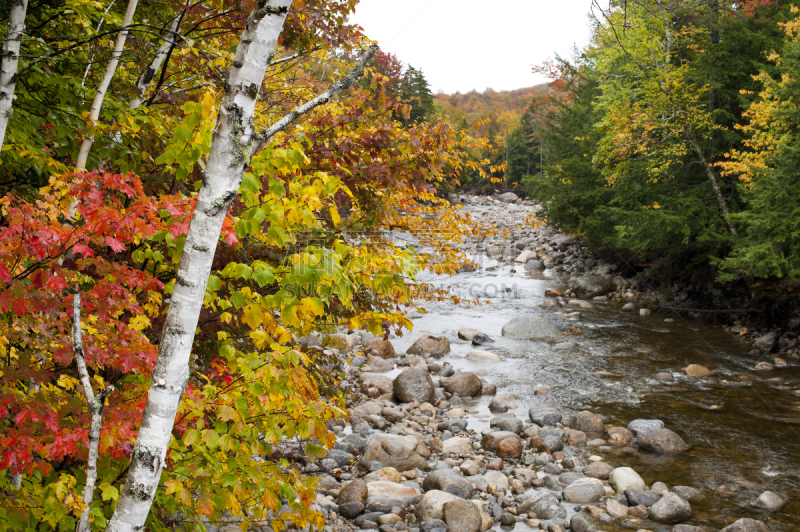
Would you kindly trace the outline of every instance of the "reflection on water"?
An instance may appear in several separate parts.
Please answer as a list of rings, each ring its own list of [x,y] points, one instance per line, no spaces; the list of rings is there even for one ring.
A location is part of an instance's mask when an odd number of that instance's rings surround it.
[[[750,346],[736,336],[685,316],[657,314],[646,318],[613,309],[601,301],[592,309],[567,309],[549,312],[540,308],[545,288],[558,285],[499,269],[495,272],[482,271],[428,280],[440,286],[452,288],[462,296],[478,295],[492,304],[480,306],[442,302],[425,305],[429,313],[414,321],[414,333],[394,341],[396,349],[404,351],[423,330],[450,338],[452,351],[446,359],[459,368],[470,368],[498,386],[498,394],[511,394],[517,415],[527,421],[527,406],[538,400],[573,411],[589,409],[607,416],[607,425],[625,425],[635,418],[657,418],[683,437],[693,448],[679,457],[670,458],[623,448],[585,448],[582,453],[603,455],[613,465],[629,465],[638,471],[649,485],[659,480],[670,485],[687,485],[702,489],[703,495],[693,503],[693,524],[720,529],[741,516],[761,519],[775,531],[797,530],[797,518],[800,514],[800,391],[800,370],[797,366],[766,373],[751,371],[757,361],[747,355]],[[562,328],[578,326],[583,334],[563,339],[574,347],[502,338],[501,329],[511,318],[532,314],[551,320]],[[501,355],[503,363],[476,363],[463,358],[474,346],[457,338],[458,328],[475,327],[497,340],[480,348]],[[788,496],[789,502],[780,513],[767,514],[750,507],[751,503],[766,488]],[[480,429],[489,426],[488,398],[469,406],[480,414],[471,416],[470,428]],[[694,363],[709,367],[713,375],[700,378],[686,377],[680,369]],[[654,379],[658,372],[671,372],[675,379],[669,384]],[[533,397],[536,385],[552,386],[547,395]],[[563,318],[576,310],[582,312],[579,318]]]

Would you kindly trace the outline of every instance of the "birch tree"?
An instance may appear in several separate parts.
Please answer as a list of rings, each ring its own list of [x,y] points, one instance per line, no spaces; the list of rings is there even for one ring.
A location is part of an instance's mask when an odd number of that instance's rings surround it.
[[[27,13],[28,0],[12,0],[6,35],[2,50],[2,60],[0,66],[0,150],[2,150],[5,134],[11,116],[16,82],[16,78],[21,42],[24,36],[26,11]]]
[[[371,47],[360,58],[355,69],[318,98],[294,110],[271,128],[259,135],[253,125],[255,107],[263,80],[291,4],[291,0],[257,1],[248,18],[240,39],[226,83],[226,93],[221,105],[202,184],[190,225],[159,347],[159,352],[137,441],[132,453],[129,471],[117,507],[108,527],[109,532],[131,532],[140,530],[144,527],[163,468],[177,411],[189,378],[189,364],[192,346],[215,252],[225,217],[237,194],[244,170],[255,147],[264,143],[298,117],[327,102],[335,94],[350,87],[363,73],[363,66],[377,48]]]

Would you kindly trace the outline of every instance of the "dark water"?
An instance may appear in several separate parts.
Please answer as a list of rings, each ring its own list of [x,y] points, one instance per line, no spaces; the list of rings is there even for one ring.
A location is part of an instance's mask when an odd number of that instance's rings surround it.
[[[596,302],[593,309],[569,308],[552,312],[540,308],[545,288],[558,284],[509,273],[480,272],[430,280],[465,297],[480,295],[492,304],[478,306],[437,303],[425,305],[429,313],[415,321],[414,333],[395,342],[396,348],[404,350],[423,330],[450,338],[452,351],[447,359],[458,368],[469,368],[498,386],[498,394],[513,393],[516,415],[527,421],[527,408],[533,401],[544,401],[571,411],[590,410],[607,416],[607,426],[622,425],[636,418],[660,419],[693,447],[678,457],[669,458],[628,448],[583,448],[582,456],[601,455],[614,466],[632,466],[650,486],[655,481],[696,487],[702,491],[701,499],[692,502],[693,516],[689,523],[717,530],[744,516],[762,520],[774,531],[800,531],[800,367],[796,365],[769,372],[753,371],[758,360],[746,355],[752,347],[740,337],[686,316],[658,314],[646,318],[612,309],[607,303]],[[576,344],[574,348],[557,348],[552,344],[501,338],[501,327],[513,317],[534,315],[549,319],[561,327],[577,326],[583,333],[563,339]],[[498,340],[481,348],[505,359],[499,363],[475,363],[462,358],[474,347],[456,338],[461,327],[475,327]],[[760,493],[768,489],[789,497],[789,503],[780,512],[766,513],[750,506]],[[482,399],[473,407],[480,412],[469,423],[478,430],[488,424],[488,399]],[[686,378],[681,368],[698,363],[714,371],[710,377]],[[676,379],[668,385],[654,379],[657,372],[672,372]],[[533,397],[535,386],[548,387],[548,395]],[[578,319],[564,319],[565,313],[581,311]],[[603,530],[617,530],[613,524],[603,524]],[[601,371],[612,373],[613,377],[592,374]],[[653,524],[653,530],[670,530]]]

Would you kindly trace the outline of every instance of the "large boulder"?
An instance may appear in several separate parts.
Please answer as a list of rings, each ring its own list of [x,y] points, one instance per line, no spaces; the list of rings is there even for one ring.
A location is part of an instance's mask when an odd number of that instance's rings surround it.
[[[447,525],[447,532],[480,532],[482,528],[482,516],[480,511],[477,506],[470,501],[464,500],[456,500],[448,502],[443,505],[443,512],[444,520]]]
[[[686,451],[689,447],[680,436],[668,429],[660,428],[638,434],[639,448],[641,449],[663,454],[678,454]]]
[[[608,480],[610,473],[615,469],[611,465],[606,462],[599,461],[593,462],[588,465],[584,467],[583,471],[585,475],[590,477],[595,478],[602,480]]]
[[[631,431],[635,435],[638,437],[639,435],[649,431],[657,429],[664,428],[664,423],[659,420],[653,420],[637,419],[628,423],[627,429]]]
[[[563,497],[566,502],[583,504],[595,502],[601,499],[605,494],[604,484],[601,480],[594,478],[579,478],[567,486],[563,491]]]
[[[584,275],[575,280],[572,290],[578,298],[583,299],[591,299],[591,298],[604,295],[613,290],[614,286],[611,280],[598,275]]]
[[[378,338],[370,341],[365,344],[366,349],[369,353],[382,358],[387,359],[393,358],[395,355],[395,351],[393,345],[390,341]]]
[[[507,192],[498,196],[498,200],[504,203],[512,203],[518,200],[518,196],[515,193],[511,192]]]
[[[381,394],[390,393],[392,392],[392,382],[389,377],[376,373],[366,372],[362,372],[359,376],[357,381],[362,392],[365,393],[371,388],[377,388]]]
[[[504,459],[517,459],[521,457],[523,449],[523,441],[518,437],[514,437],[512,438],[504,438],[497,446],[495,452],[498,457]]]
[[[603,432],[605,429],[604,423],[602,417],[598,414],[593,413],[589,411],[584,411],[570,417],[569,426],[574,429],[584,432]]]
[[[445,503],[462,499],[456,495],[438,490],[432,490],[425,493],[420,501],[416,505],[415,511],[417,519],[421,522],[433,519],[443,520],[443,507]]]
[[[447,379],[444,383],[443,382],[445,390],[452,394],[456,394],[462,397],[472,397],[480,394],[482,386],[482,383],[476,375],[470,372],[460,372]]]
[[[632,488],[624,490],[624,494],[630,506],[637,506],[641,505],[646,507],[650,507],[660,500],[660,496],[652,492]]]
[[[565,519],[567,516],[567,510],[562,506],[557,498],[550,491],[539,491],[534,493],[519,505],[518,510],[518,514],[523,515],[532,512],[536,513],[539,519]]]
[[[352,502],[358,502],[365,506],[368,496],[368,492],[367,483],[360,479],[356,479],[342,485],[338,497],[338,504],[341,505]]]
[[[759,508],[772,511],[778,511],[787,503],[787,499],[776,493],[771,491],[766,491],[759,495],[759,496],[753,505]]]
[[[380,433],[375,433],[367,441],[361,463],[367,464],[376,461],[385,467],[392,467],[401,472],[417,468],[426,469],[427,461],[415,451],[418,445],[416,438],[409,436],[403,436]]]
[[[444,441],[442,447],[442,453],[452,456],[463,456],[474,453],[474,451],[470,443],[467,439],[460,437],[453,437]]]
[[[512,319],[502,327],[502,336],[517,339],[538,339],[553,338],[561,335],[560,329],[546,318],[538,316],[525,316]]]
[[[432,472],[428,474],[423,482],[422,486],[425,491],[437,490],[449,493],[465,499],[470,498],[474,491],[472,484],[468,481],[460,474],[452,469],[440,469]]]
[[[415,497],[420,493],[417,489],[400,483],[385,481],[374,481],[367,484],[369,498],[376,497],[383,497],[393,499],[402,500],[408,497]]]
[[[529,408],[528,412],[530,420],[540,426],[554,425],[562,421],[562,415],[553,408],[545,404],[535,404]]]
[[[657,522],[666,523],[674,523],[688,520],[691,516],[691,506],[686,500],[671,492],[664,493],[659,501],[652,505],[649,509],[650,517]]]
[[[770,530],[763,522],[747,518],[743,518],[724,528],[719,532],[770,532]]]
[[[484,449],[488,451],[494,452],[503,440],[509,438],[519,439],[519,436],[513,432],[507,431],[497,431],[493,432],[490,432],[484,435],[481,441],[481,444]]]
[[[629,467],[618,467],[609,474],[609,482],[618,494],[622,494],[627,490],[632,489],[641,490],[645,490],[646,486],[643,480],[636,471]]]
[[[418,366],[404,369],[395,379],[393,383],[393,390],[395,398],[402,403],[409,403],[415,401],[422,403],[432,403],[436,401],[434,383],[428,371],[423,367]]]
[[[406,352],[407,354],[418,355],[425,353],[433,355],[442,355],[450,352],[450,345],[447,337],[436,337],[424,334],[408,348]]]
[[[490,337],[486,334],[476,329],[472,328],[461,328],[457,333],[459,338],[463,340],[468,341],[475,343],[476,338],[477,339],[477,343],[482,344],[482,343],[493,342]]]
[[[502,431],[512,432],[516,434],[521,434],[524,428],[523,422],[513,414],[506,414],[494,417],[490,421],[490,428],[493,428]]]

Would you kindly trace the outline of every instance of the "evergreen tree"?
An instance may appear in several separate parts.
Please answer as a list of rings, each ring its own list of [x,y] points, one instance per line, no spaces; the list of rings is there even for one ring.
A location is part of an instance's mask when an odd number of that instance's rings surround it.
[[[427,121],[434,114],[434,99],[427,80],[422,71],[409,65],[404,73],[402,87],[400,93],[404,102],[411,106],[411,110],[407,117],[400,118],[406,126],[412,123]]]

